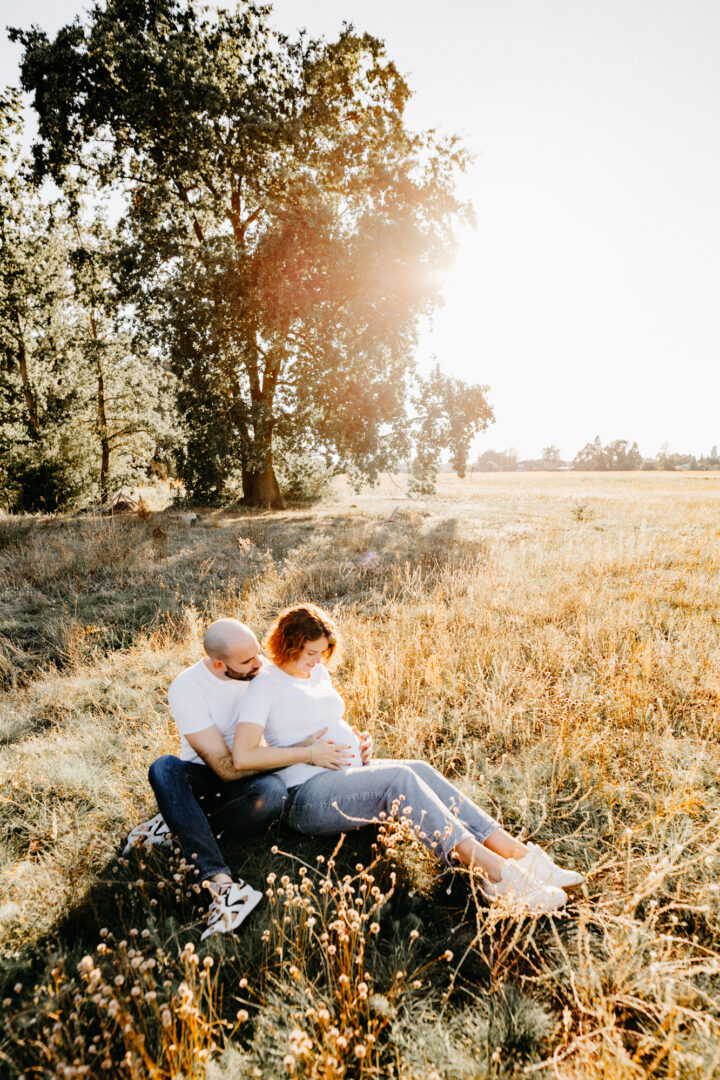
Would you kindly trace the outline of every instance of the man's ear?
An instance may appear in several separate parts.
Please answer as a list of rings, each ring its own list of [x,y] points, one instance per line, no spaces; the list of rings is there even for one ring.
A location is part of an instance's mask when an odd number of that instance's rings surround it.
[[[212,660],[212,665],[215,670],[221,670],[225,666],[223,661],[216,658]]]

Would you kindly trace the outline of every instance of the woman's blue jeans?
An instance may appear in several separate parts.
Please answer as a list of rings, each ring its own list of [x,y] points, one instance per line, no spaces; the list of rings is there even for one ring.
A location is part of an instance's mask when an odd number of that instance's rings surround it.
[[[445,862],[450,862],[450,852],[468,837],[483,843],[499,824],[426,762],[377,759],[366,766],[340,771],[328,770],[291,789],[283,819],[294,829],[304,834],[342,833],[391,817],[408,819],[421,842]]]
[[[279,818],[288,792],[283,780],[271,772],[244,779],[224,781],[207,765],[184,761],[172,755],[164,755],[152,764],[149,771],[149,779],[164,820],[178,841],[187,861],[196,867],[201,881],[219,873],[230,873],[217,844],[216,835],[225,831],[241,837],[265,827]]]

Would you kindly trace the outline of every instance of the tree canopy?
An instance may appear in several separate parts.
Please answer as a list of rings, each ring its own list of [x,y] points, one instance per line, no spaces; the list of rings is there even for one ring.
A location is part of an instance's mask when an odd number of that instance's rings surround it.
[[[141,474],[155,453],[163,425],[160,398],[167,400],[168,377],[129,328],[111,273],[113,237],[94,206],[89,222],[79,200],[42,197],[30,181],[22,149],[19,95],[8,91],[0,97],[0,455],[0,497],[5,506],[19,510],[50,510],[98,496],[106,501],[110,487]]]
[[[573,468],[581,470],[606,470],[621,471],[639,469],[643,464],[643,458],[636,442],[630,443],[626,440],[615,440],[603,446],[598,435],[592,443],[587,443],[577,454],[573,462]]]
[[[333,467],[367,479],[407,456],[418,324],[438,304],[438,275],[453,254],[455,225],[470,215],[455,195],[455,180],[467,161],[458,140],[408,130],[403,116],[410,90],[378,39],[345,26],[336,41],[316,40],[301,32],[294,41],[272,29],[267,8],[250,3],[217,13],[180,0],[108,0],[49,39],[41,29],[11,32],[24,46],[22,86],[33,94],[40,135],[33,152],[36,176],[52,175],[59,184],[87,180],[123,192],[128,206],[119,230],[125,244],[118,279],[159,350],[165,350],[179,383],[178,401],[187,433],[181,472],[191,494],[217,496],[233,471],[240,474],[246,501],[267,506],[282,503],[273,463],[278,448],[322,454]],[[435,408],[445,408],[446,421],[417,425],[426,459],[447,448],[462,468],[469,438],[492,417],[481,389],[448,381],[434,385]]]

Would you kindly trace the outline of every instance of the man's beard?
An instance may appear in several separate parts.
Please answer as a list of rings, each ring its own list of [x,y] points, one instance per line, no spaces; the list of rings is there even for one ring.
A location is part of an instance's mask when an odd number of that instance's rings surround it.
[[[250,681],[255,678],[259,672],[260,668],[254,671],[244,674],[236,672],[226,666],[225,673],[226,677],[234,681]]]

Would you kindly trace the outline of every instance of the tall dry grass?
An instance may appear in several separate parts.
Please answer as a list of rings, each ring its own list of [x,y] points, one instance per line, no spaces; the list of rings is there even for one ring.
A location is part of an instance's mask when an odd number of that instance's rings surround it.
[[[192,526],[160,514],[166,544],[152,544],[152,522],[4,524],[3,569],[11,586],[3,608],[6,690],[2,699],[2,825],[0,903],[6,1032],[2,1050],[8,1075],[245,1076],[455,1078],[520,1076],[704,1078],[720,1075],[720,868],[718,567],[720,482],[712,476],[486,476],[448,482],[434,502],[410,505],[395,485],[364,499],[343,492],[326,508],[278,515],[208,515]],[[234,868],[269,894],[241,935],[197,944],[202,916],[199,893],[177,853],[118,858],[118,842],[127,827],[154,811],[145,774],[150,761],[175,745],[164,697],[168,681],[197,655],[201,627],[208,618],[233,612],[263,632],[278,607],[305,597],[332,607],[345,631],[345,661],[336,676],[353,721],[372,730],[381,755],[428,759],[506,824],[586,874],[585,892],[559,918],[517,920],[480,904],[462,875],[442,870],[409,836],[353,834],[339,847],[276,830],[246,842],[223,838]]]

